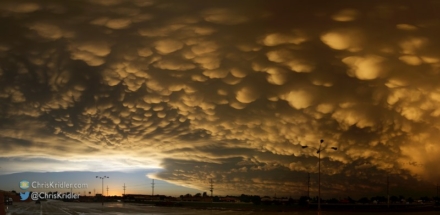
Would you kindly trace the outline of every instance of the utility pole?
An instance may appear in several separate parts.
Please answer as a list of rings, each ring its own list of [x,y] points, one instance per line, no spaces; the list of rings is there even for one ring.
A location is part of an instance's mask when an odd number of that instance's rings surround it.
[[[152,199],[153,201],[154,192],[154,188],[155,182],[154,184],[154,179],[152,179],[152,184],[151,182],[152,186]]]
[[[439,196],[439,186],[437,181],[436,189],[436,193],[437,201],[439,201],[439,198],[438,200]]]
[[[96,196],[96,189],[94,189],[94,196]]]
[[[213,185],[213,181],[214,180],[210,179],[210,185],[211,199],[213,196],[213,192],[214,188]]]
[[[319,148],[313,148],[317,150],[318,158],[318,214],[321,214],[321,157],[320,155],[323,150],[325,150],[325,148],[322,148],[322,144],[324,141],[322,138],[320,141]],[[335,150],[337,150],[337,147],[330,147],[330,149]],[[306,146],[301,146],[302,149],[308,148],[307,144]]]
[[[104,190],[103,192],[104,188],[104,180],[105,178],[109,178],[108,176],[104,176],[100,177],[101,176],[96,176],[96,178],[98,178],[102,180],[102,191],[101,195],[102,201],[102,207],[104,204]],[[107,187],[107,196],[108,194],[108,185]]]
[[[307,190],[307,196],[309,200],[310,198],[310,173],[308,173],[308,177],[307,186],[308,187]]]
[[[125,182],[123,187],[124,193],[124,197],[125,195],[125,191],[126,189]]]
[[[318,151],[317,150],[318,156],[318,215],[322,214],[321,213],[321,182],[321,160],[320,155],[321,149],[321,145],[324,140],[320,140],[320,145]]]
[[[387,175],[387,205],[389,209],[390,203],[389,188],[389,175]]]

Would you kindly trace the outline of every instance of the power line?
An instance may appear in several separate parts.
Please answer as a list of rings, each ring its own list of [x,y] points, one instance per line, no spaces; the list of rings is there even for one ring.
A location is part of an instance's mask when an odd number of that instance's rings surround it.
[[[130,187],[135,187],[144,186],[149,184],[151,183],[144,183],[142,184],[130,185]]]
[[[155,184],[160,184],[162,186],[177,186],[172,184],[167,183],[155,182]],[[130,187],[147,186],[146,185],[152,184],[150,183],[144,183],[142,184],[130,185]]]

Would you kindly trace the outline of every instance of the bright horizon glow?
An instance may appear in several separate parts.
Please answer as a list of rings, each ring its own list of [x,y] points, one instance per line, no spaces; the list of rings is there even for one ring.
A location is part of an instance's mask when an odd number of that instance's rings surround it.
[[[125,182],[126,189],[125,194],[140,194],[151,195],[151,187],[152,179],[147,176],[149,174],[153,174],[159,170],[155,169],[150,169],[148,170],[138,170],[123,172],[85,172],[81,171],[67,172],[56,172],[34,173],[30,172],[24,173],[19,173],[4,175],[0,175],[0,179],[2,183],[0,186],[0,190],[10,191],[14,190],[18,192],[25,192],[18,185],[21,180],[26,180],[31,183],[34,181],[38,182],[42,184],[52,182],[57,183],[88,184],[88,189],[72,189],[73,192],[88,196],[102,193],[102,181],[95,176],[108,176],[109,178],[104,178],[104,195],[107,195],[107,186],[110,188],[108,193],[110,196],[115,195],[121,196],[124,192],[123,187]],[[201,191],[172,184],[162,180],[155,179],[155,195],[179,196],[188,193],[193,194],[207,191]],[[32,186],[25,191],[41,191],[48,192],[57,190],[61,192],[70,192],[71,190],[67,189],[34,188]]]

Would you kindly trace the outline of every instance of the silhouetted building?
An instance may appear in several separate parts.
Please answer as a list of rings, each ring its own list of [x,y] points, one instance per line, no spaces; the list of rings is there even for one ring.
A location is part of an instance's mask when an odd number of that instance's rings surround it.
[[[219,201],[222,202],[240,202],[240,201],[239,197],[227,196],[225,197],[219,197]]]
[[[167,197],[163,195],[157,195],[151,196],[153,195],[135,194],[124,194],[123,197],[123,201],[126,202],[138,202],[155,201],[165,201]]]
[[[206,197],[200,196],[181,196],[180,199],[181,201],[194,202],[211,202],[214,200],[210,197],[204,196]]]

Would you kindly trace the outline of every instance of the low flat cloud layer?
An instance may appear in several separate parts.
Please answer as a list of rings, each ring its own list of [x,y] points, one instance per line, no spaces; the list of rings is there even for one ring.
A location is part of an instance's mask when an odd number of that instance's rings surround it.
[[[151,177],[202,190],[208,190],[209,179],[215,180],[215,193],[232,194],[248,193],[265,194],[305,195],[307,172],[312,176],[312,191],[317,191],[318,155],[312,147],[318,147],[320,138],[324,140],[322,154],[323,194],[329,196],[350,195],[354,192],[372,195],[383,195],[387,174],[393,178],[392,186],[402,192],[417,190],[429,189],[439,178],[440,149],[438,145],[440,124],[440,24],[436,15],[440,5],[434,1],[372,1],[366,2],[340,1],[326,5],[288,1],[180,1],[94,0],[72,1],[19,1],[8,0],[0,2],[0,76],[0,158],[3,162],[2,171],[8,173],[20,171],[48,171],[32,165],[32,160],[43,166],[55,165],[54,171],[73,170],[113,170],[160,167],[164,170]],[[106,166],[98,163],[111,161],[112,165]]]

